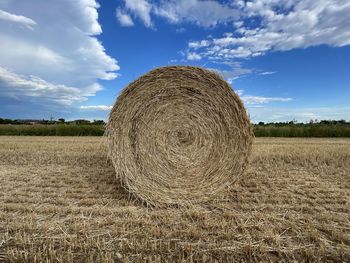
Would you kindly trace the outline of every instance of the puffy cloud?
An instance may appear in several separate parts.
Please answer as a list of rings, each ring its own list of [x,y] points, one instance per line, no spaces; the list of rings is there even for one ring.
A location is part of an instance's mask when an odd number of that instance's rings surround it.
[[[230,21],[236,21],[239,17],[239,10],[236,8],[229,5],[222,4],[216,1],[204,0],[177,0],[163,1],[165,0],[158,1],[136,0],[124,0],[123,10],[124,14],[127,12],[140,19],[146,27],[153,27],[152,16],[156,16],[164,18],[169,22],[175,24],[179,24],[185,22],[195,23],[196,25],[205,27],[214,26],[220,23],[226,23]]]
[[[0,92],[1,96],[12,97],[12,98],[21,99],[32,100],[37,103],[40,99],[44,98],[48,101],[65,105],[70,105],[74,102],[80,102],[85,100],[85,96],[92,94],[100,89],[98,86],[89,90],[89,92],[84,94],[78,88],[66,86],[61,84],[50,83],[38,77],[32,76],[22,76],[8,70],[0,66],[0,85],[1,87]]]
[[[235,20],[239,18],[239,12],[238,10],[227,5],[222,4],[216,1],[210,1],[206,0],[202,1],[198,0],[179,0],[177,1],[173,0],[171,1],[162,1],[160,5],[155,7],[155,14],[165,18],[172,23],[191,22],[203,27],[214,26],[220,23],[224,23]]]
[[[125,8],[130,12],[140,19],[141,19],[144,24],[148,27],[152,27],[153,25],[152,21],[151,20],[151,11],[152,5],[145,0],[124,0],[125,4]]]
[[[43,107],[50,107],[62,105],[71,105],[86,100],[88,96],[92,96],[102,88],[96,81],[100,79],[109,80],[117,77],[116,72],[119,68],[116,60],[106,54],[104,47],[94,36],[102,32],[101,27],[97,20],[98,16],[97,9],[99,7],[95,0],[82,0],[78,1],[62,0],[51,1],[39,0],[29,1],[8,1],[0,2],[0,9],[9,14],[20,14],[27,19],[19,19],[13,16],[5,21],[0,19],[0,68],[1,72],[0,89],[3,107],[6,102],[6,98],[26,101],[26,107],[32,107],[33,113]],[[23,24],[31,26],[31,30],[28,30],[28,26],[13,26]]]
[[[223,46],[228,46],[234,43],[235,39],[234,38],[230,36],[227,36],[222,38],[216,39],[214,39],[213,42],[214,45]]]
[[[255,0],[241,4],[242,20],[234,22],[235,28],[230,36],[226,34],[222,37],[202,40],[195,42],[210,41],[208,45],[202,47],[201,51],[196,51],[203,57],[207,57],[211,59],[217,59],[226,60],[234,58],[243,58],[263,55],[267,52],[272,51],[284,51],[296,48],[304,48],[324,44],[336,47],[350,45],[350,2],[346,0],[321,0],[316,2],[312,0],[302,0],[296,1],[284,0],[280,1],[272,0]],[[252,27],[245,24],[246,19],[255,19],[261,22],[256,26]],[[189,48],[195,49],[196,48],[189,45]]]
[[[202,47],[206,47],[209,46],[210,42],[207,40],[203,40],[201,41],[197,41],[189,42],[188,45],[190,48],[197,49]]]
[[[116,16],[120,24],[120,25],[125,26],[134,26],[134,23],[132,19],[128,14],[121,10],[117,8],[116,11]]]
[[[83,110],[91,110],[95,111],[98,110],[103,111],[107,111],[111,110],[113,106],[103,105],[91,105],[87,106],[80,106],[80,109]]]
[[[201,60],[202,57],[198,54],[194,52],[190,52],[188,53],[187,54],[187,59],[190,60],[195,60],[193,61],[197,60]]]

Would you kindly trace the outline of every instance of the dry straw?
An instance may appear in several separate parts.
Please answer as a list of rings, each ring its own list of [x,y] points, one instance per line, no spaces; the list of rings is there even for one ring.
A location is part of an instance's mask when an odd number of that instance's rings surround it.
[[[107,129],[110,156],[119,178],[126,189],[140,199],[150,205],[156,206],[171,205],[186,205],[201,203],[214,196],[236,181],[243,172],[246,166],[252,143],[252,128],[247,114],[241,101],[228,84],[216,73],[197,67],[182,66],[161,67],[153,70],[139,78],[126,87],[118,98],[110,114]]]

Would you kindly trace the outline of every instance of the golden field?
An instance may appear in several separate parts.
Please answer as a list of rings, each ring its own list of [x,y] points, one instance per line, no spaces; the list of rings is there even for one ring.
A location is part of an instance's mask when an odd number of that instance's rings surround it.
[[[170,208],[152,209],[136,201],[120,186],[115,176],[115,170],[107,159],[107,150],[102,137],[11,137],[1,136],[0,141],[0,262],[225,262],[268,261],[301,262],[310,261],[350,262],[350,139],[313,139],[261,138],[255,139],[250,165],[241,180],[230,188],[225,195],[203,205],[187,209]]]

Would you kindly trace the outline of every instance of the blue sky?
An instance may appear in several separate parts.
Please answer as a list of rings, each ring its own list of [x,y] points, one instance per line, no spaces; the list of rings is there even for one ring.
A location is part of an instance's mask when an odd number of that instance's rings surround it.
[[[106,1],[82,0],[77,1],[63,0],[52,1],[38,0],[17,1],[3,0],[0,5],[0,117],[17,118],[67,118],[106,119],[111,106],[122,89],[137,77],[158,66],[171,65],[195,65],[214,70],[225,77],[244,102],[253,122],[265,121],[308,121],[312,119],[350,119],[350,15],[350,2],[346,0],[282,0],[220,1],[180,0],[176,1],[124,0],[110,0]]]

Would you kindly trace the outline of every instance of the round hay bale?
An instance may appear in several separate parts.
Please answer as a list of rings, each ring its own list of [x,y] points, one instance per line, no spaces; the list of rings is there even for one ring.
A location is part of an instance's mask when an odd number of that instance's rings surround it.
[[[107,129],[110,156],[119,178],[125,188],[131,193],[148,204],[153,206],[172,205],[188,205],[203,202],[215,195],[236,181],[245,169],[251,149],[253,136],[252,127],[242,102],[227,83],[216,73],[198,67],[182,66],[169,66],[155,69],[137,79],[126,87],[118,98],[110,114]]]

